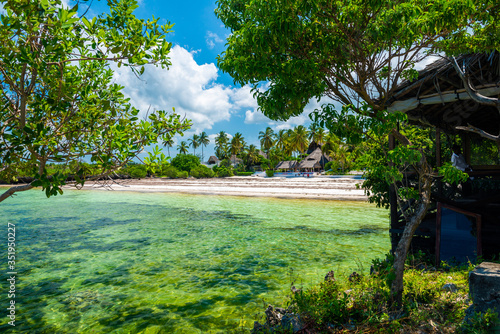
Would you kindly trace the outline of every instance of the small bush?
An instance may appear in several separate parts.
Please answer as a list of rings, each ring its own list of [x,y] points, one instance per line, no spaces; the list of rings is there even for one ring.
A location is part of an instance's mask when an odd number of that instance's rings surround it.
[[[214,172],[209,168],[203,165],[201,165],[196,167],[191,170],[190,175],[196,178],[211,178],[214,176]]]
[[[164,175],[170,178],[177,178],[178,176],[179,171],[174,167],[172,166],[170,166],[164,170],[162,168],[162,173],[164,172]]]
[[[173,167],[168,163],[166,163],[161,166],[161,170],[158,172],[156,173],[160,175],[158,176],[167,176],[167,170]]]
[[[234,175],[231,169],[228,168],[224,166],[223,166],[216,168],[216,173],[217,177],[229,177]]]
[[[132,178],[143,178],[147,176],[147,167],[141,164],[135,164],[133,165],[129,165],[126,169],[126,173]]]
[[[177,174],[177,178],[188,178],[188,176],[189,176],[187,171],[179,171]]]
[[[274,170],[271,169],[267,169],[266,172],[266,176],[269,177],[273,177],[274,175]]]

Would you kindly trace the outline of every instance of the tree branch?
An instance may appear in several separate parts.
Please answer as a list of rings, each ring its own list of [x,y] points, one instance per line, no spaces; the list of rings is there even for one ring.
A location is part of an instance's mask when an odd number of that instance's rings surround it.
[[[35,188],[30,184],[25,184],[27,185],[15,186],[10,188],[0,196],[0,202],[1,202],[9,197],[13,196],[16,192],[25,191],[29,190],[33,188]]]
[[[467,125],[469,126],[456,126],[455,128],[459,130],[462,130],[475,133],[481,136],[482,137],[493,141],[500,142],[500,135],[495,136],[486,132],[483,130],[469,124]]]
[[[469,78],[462,70],[456,61],[455,57],[450,57],[449,59],[451,63],[457,72],[459,76],[462,80],[464,84],[466,90],[470,96],[472,100],[473,100],[480,104],[485,105],[492,106],[500,108],[500,100],[497,98],[492,98],[479,94],[472,86]]]

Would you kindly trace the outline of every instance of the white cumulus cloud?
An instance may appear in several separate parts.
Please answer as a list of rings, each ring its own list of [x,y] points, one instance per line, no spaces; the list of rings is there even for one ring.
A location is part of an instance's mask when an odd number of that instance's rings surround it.
[[[197,132],[212,128],[213,124],[225,120],[229,120],[233,106],[232,97],[235,93],[233,88],[217,83],[218,71],[214,63],[198,65],[194,59],[192,53],[179,46],[174,46],[171,51],[170,56],[172,64],[169,69],[162,69],[151,66],[146,67],[144,74],[139,79],[127,68],[115,68],[115,78],[116,82],[125,86],[124,93],[131,98],[131,102],[144,113],[147,109],[170,110],[174,107],[177,113],[184,115],[193,121],[193,129]]]
[[[205,37],[205,40],[209,49],[213,49],[216,45],[216,44],[220,44],[224,42],[225,41],[216,34],[216,33],[209,31],[207,31],[207,33]]]

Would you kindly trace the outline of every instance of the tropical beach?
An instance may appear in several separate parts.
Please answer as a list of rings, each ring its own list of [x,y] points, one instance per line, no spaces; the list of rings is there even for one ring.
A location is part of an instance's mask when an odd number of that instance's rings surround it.
[[[276,177],[252,176],[236,176],[224,178],[196,179],[192,178],[186,179],[151,178],[124,180],[119,180],[111,182],[87,182],[82,189],[88,189],[116,191],[160,192],[171,193],[183,193],[213,195],[248,196],[253,197],[267,197],[307,199],[364,201],[368,199],[363,189],[359,187],[363,181],[359,175],[341,175],[339,176],[313,176],[309,177],[301,176]]]
[[[497,0],[405,0],[401,1],[325,0],[200,0],[170,2],[159,0],[0,0],[0,216],[3,222],[1,267],[5,288],[0,323],[0,333],[130,334],[279,333],[310,334],[380,333],[439,334],[500,332],[500,50],[500,5]]]

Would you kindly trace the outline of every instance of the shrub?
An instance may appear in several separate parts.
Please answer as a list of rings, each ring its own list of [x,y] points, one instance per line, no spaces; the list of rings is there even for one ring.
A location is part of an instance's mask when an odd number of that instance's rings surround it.
[[[174,158],[172,159],[171,164],[171,165],[175,167],[180,171],[185,171],[189,173],[192,169],[198,166],[200,166],[200,161],[198,157],[190,154],[179,154]]]
[[[158,176],[167,176],[167,170],[170,168],[175,168],[173,167],[168,163],[164,163],[166,164],[162,164],[161,169],[156,173],[160,175]]]
[[[203,165],[201,165],[196,167],[191,170],[190,175],[196,178],[210,178],[214,176],[214,172],[209,168]]]
[[[236,175],[239,176],[250,176],[254,174],[254,172],[236,172]]]
[[[218,167],[216,171],[218,177],[227,177],[232,176],[234,175],[231,169],[228,168],[224,166],[220,166],[222,167]]]
[[[266,176],[269,177],[273,177],[274,175],[274,170],[271,169],[267,169],[266,172]]]
[[[147,176],[147,167],[141,164],[135,164],[133,165],[129,165],[126,169],[126,173],[132,178],[143,178]]]
[[[186,171],[179,171],[177,174],[177,178],[188,178],[188,172]]]
[[[174,167],[173,166],[169,166],[169,167],[165,169],[164,173],[165,173],[164,175],[170,178],[177,178],[178,176],[179,171]],[[163,173],[163,168],[162,171]]]

